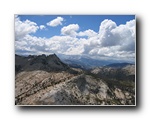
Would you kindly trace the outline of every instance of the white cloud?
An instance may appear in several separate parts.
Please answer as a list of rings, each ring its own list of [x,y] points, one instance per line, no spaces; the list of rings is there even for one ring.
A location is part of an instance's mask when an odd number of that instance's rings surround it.
[[[105,59],[110,59],[127,60],[131,59],[134,60],[135,54],[135,20],[128,21],[126,24],[124,24],[117,26],[116,23],[111,20],[105,20],[100,24],[98,33],[90,29],[83,31],[79,31],[78,33],[79,28],[79,24],[71,24],[62,28],[61,31],[62,36],[54,36],[50,38],[44,38],[32,36],[29,34],[36,32],[40,27],[38,28],[37,24],[28,20],[24,21],[20,21],[20,19],[16,17],[15,28],[16,38],[20,37],[20,40],[15,42],[16,53],[23,54],[49,54],[51,53],[71,55],[84,55],[95,58],[100,59],[104,58]],[[89,36],[86,38],[80,38],[80,36]]]
[[[89,41],[87,45],[86,43],[84,46],[84,52],[85,54],[89,54],[92,56],[107,57],[108,60],[108,58],[115,59],[122,59],[126,60],[131,58],[134,60],[133,58],[135,57],[135,20],[128,21],[126,24],[117,26],[115,22],[106,19],[101,23],[99,33],[98,35],[87,40]]]
[[[42,30],[46,28],[44,25],[40,25],[39,28]]]
[[[116,26],[116,23],[111,20],[105,19],[105,20],[101,22],[99,29],[99,33],[104,33],[105,31],[109,31],[115,28],[116,28],[117,24]]]
[[[135,51],[135,20],[132,20],[128,22],[124,25],[121,25],[117,27],[111,31],[113,35],[114,36],[119,39],[120,51]]]
[[[78,36],[84,36],[93,37],[97,35],[98,34],[94,31],[90,29],[86,30],[82,32],[82,31],[78,33]]]
[[[78,29],[79,31],[79,25],[77,24],[71,24],[67,26],[66,26],[61,29],[61,34],[63,35],[67,35],[75,37],[77,34]]]
[[[47,25],[50,26],[55,27],[59,25],[62,25],[62,21],[63,21],[65,20],[61,17],[56,17],[58,18],[51,20],[53,21],[48,22]]]
[[[99,36],[101,44],[103,47],[110,46],[112,46],[118,44],[119,40],[118,42],[118,39],[117,39],[112,35],[111,30],[115,29],[117,27],[116,23],[111,20],[106,19],[106,20],[103,21],[100,26],[99,31]]]
[[[105,20],[101,23],[99,33],[99,40],[102,47],[106,47],[117,46],[119,45],[120,47],[120,51],[122,48],[122,50],[124,49],[126,51],[134,51],[135,49],[134,50],[135,42],[135,20],[128,21],[127,23],[123,25],[124,24],[117,26],[113,21],[109,20]]]
[[[22,21],[18,18],[20,17],[15,17],[15,39],[18,40],[22,39],[24,37],[28,34],[33,33],[35,33],[39,28],[36,23],[29,20]]]

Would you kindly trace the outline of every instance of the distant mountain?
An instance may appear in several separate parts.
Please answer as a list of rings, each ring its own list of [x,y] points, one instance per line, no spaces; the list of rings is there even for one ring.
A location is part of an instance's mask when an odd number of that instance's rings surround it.
[[[91,69],[98,66],[103,66],[109,64],[110,64],[114,61],[99,60],[90,58],[91,57],[87,57],[74,55],[70,56],[72,55],[68,56],[70,55],[66,56],[68,55],[62,55],[64,56],[61,55],[59,56],[62,61],[72,67],[77,68],[86,69],[84,70],[89,69]]]
[[[26,57],[24,56],[15,55],[15,72],[17,73],[23,71],[29,71],[38,70],[53,71],[60,71],[64,70],[69,69],[69,66],[64,63],[54,54],[47,56],[43,54],[44,55],[37,55],[39,56],[34,55],[30,55]]]
[[[101,67],[105,66],[110,67],[118,67],[118,68],[127,66],[128,65],[133,65],[132,63],[124,62],[126,61],[112,60],[107,60],[95,59],[90,57],[77,55],[62,55],[60,54],[58,55],[61,60],[65,63],[69,65],[70,67],[79,68],[83,69],[84,70],[92,69],[96,67]],[[123,63],[120,63],[121,62]]]
[[[112,80],[116,79],[117,80],[128,80],[135,81],[135,65],[131,64],[118,64],[120,65],[116,64],[112,64],[114,65],[110,65],[102,67],[98,67],[91,70],[91,73],[97,75],[97,77],[99,77],[103,79],[107,79]]]
[[[127,63],[114,63],[106,65],[106,67],[115,67],[120,68],[125,67],[129,65],[133,65],[135,64]]]

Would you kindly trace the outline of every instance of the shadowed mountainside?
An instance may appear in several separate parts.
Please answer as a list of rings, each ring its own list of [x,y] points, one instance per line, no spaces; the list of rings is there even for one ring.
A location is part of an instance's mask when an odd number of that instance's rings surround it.
[[[35,56],[31,56],[31,55],[27,57],[19,56],[20,55],[15,55],[15,70],[16,72],[25,71],[41,70],[50,71],[56,71],[54,70],[58,71],[61,70],[59,71],[65,70],[69,68],[67,65],[60,61],[60,59],[54,54],[47,56],[43,54],[44,55]]]

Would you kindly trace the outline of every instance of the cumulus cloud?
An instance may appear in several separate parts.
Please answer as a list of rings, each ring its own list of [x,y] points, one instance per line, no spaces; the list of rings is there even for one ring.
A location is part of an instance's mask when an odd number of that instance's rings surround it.
[[[113,34],[118,36],[118,37],[120,40],[120,46],[121,44],[120,50],[129,51],[135,51],[135,38],[136,40],[135,36],[136,38],[135,33],[135,20],[130,20],[132,21],[128,21],[125,25],[121,25],[117,27],[117,28],[112,31]]]
[[[66,26],[61,29],[61,34],[64,35],[74,36],[74,38],[77,34],[78,29],[79,31],[79,25],[77,24],[71,24],[67,26]]]
[[[78,36],[84,36],[93,37],[97,35],[98,34],[94,31],[90,29],[86,30],[82,32],[82,31],[78,33]]]
[[[21,21],[19,17],[15,17],[15,39],[18,40],[19,40],[24,37],[28,34],[33,33],[35,33],[39,28],[36,23],[29,20]]]
[[[34,37],[30,35],[28,35],[21,40],[23,41],[16,41],[15,46],[16,51],[18,54],[22,54],[23,51],[25,53],[23,53],[24,55],[31,54],[46,54],[55,53],[72,55],[81,54],[83,51],[83,45],[80,43],[82,43],[82,39],[80,42],[77,38],[75,38],[68,36],[54,36],[50,38],[46,38]]]
[[[117,45],[121,46],[120,50],[123,49],[121,50],[125,49],[123,50],[129,50],[130,52],[130,50],[134,51],[135,39],[135,20],[128,21],[125,25],[121,25],[117,26],[116,23],[111,20],[107,20],[107,19],[103,21],[100,26],[99,34],[99,38],[101,46],[104,47],[119,46]]]
[[[53,21],[48,22],[47,25],[50,26],[55,27],[59,25],[62,25],[62,21],[63,21],[65,20],[61,17],[56,17],[58,18],[51,20]]]
[[[118,42],[119,38],[118,40],[112,33],[111,30],[115,29],[117,27],[116,23],[111,20],[106,19],[106,20],[103,21],[100,26],[99,30],[99,34],[101,45],[104,47],[108,46],[112,46],[118,44],[119,40]]]
[[[90,38],[88,44],[85,44],[84,47],[84,53],[89,54],[92,56],[107,57],[108,60],[108,58],[115,59],[126,59],[133,58],[134,60],[135,54],[135,20],[128,21],[126,24],[117,26],[116,23],[111,20],[105,19],[100,25],[99,33],[97,36]]]
[[[24,21],[20,21],[17,17],[16,19],[16,23],[17,23],[15,27],[16,38],[20,37],[21,39],[20,40],[15,42],[15,45],[16,53],[21,54],[47,54],[54,53],[58,54],[75,55],[85,55],[93,58],[102,59],[110,59],[127,60],[131,59],[134,60],[135,54],[135,20],[132,20],[118,26],[117,25],[114,21],[106,19],[100,23],[99,29],[98,33],[90,29],[83,31],[79,31],[79,25],[77,24],[71,24],[62,28],[61,31],[61,35],[59,36],[55,36],[48,38],[35,37],[35,36],[29,34],[35,32],[39,29],[41,29],[39,25],[39,28],[36,23],[33,22],[28,20]],[[82,36],[87,36],[87,38],[83,38]],[[22,31],[23,33],[20,32]]]
[[[39,28],[42,30],[46,28],[44,25],[40,25]]]

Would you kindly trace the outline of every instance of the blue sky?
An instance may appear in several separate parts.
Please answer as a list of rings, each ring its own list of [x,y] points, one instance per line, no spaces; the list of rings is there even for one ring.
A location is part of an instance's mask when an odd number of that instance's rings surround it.
[[[79,24],[80,28],[80,31],[85,31],[83,30],[91,29],[98,33],[99,29],[99,26],[102,21],[106,19],[110,19],[115,22],[116,22],[117,25],[124,24],[128,21],[135,19],[135,16],[133,15],[19,15],[21,21],[25,21],[27,19],[36,23],[38,24],[36,25],[45,25],[46,27],[46,23],[47,23],[52,20],[58,17],[62,17],[64,18],[63,25],[55,27],[47,27],[46,31],[40,30],[33,34],[39,37],[47,37],[47,38],[51,37],[55,35],[60,35],[60,29],[64,26],[66,26],[70,24]]]
[[[134,15],[15,15],[15,48],[16,54],[24,55],[35,54],[51,54],[56,53],[54,54],[69,55],[74,55],[87,56],[96,59],[114,60],[131,61],[135,61],[135,47],[136,37],[135,29],[136,21]]]

